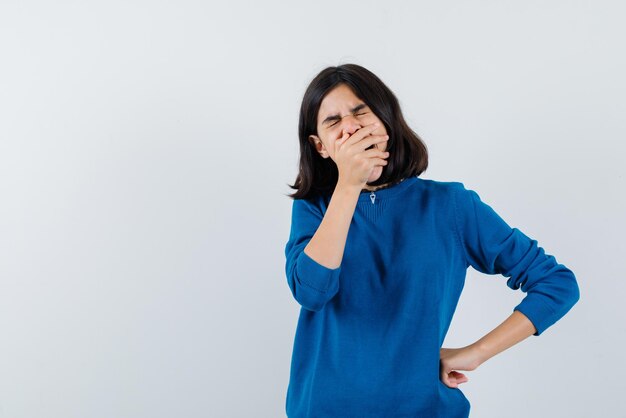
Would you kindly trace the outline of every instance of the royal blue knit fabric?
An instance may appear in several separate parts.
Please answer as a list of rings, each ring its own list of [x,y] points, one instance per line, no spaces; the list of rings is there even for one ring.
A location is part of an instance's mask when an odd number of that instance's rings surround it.
[[[289,383],[286,396],[286,413],[289,418],[344,418],[423,417],[464,418],[469,416],[470,404],[461,389],[447,387],[439,378],[440,351],[464,285],[468,266],[486,274],[499,274],[506,278],[506,286],[526,293],[515,309],[527,316],[540,334],[566,314],[579,299],[579,288],[574,274],[519,229],[510,227],[477,193],[460,182],[446,182],[424,179],[415,176],[373,193],[361,191],[351,223],[340,268],[330,269],[312,259],[303,250],[316,231],[328,206],[330,196],[293,200],[290,236],[285,246],[287,283],[300,310],[294,341]]]

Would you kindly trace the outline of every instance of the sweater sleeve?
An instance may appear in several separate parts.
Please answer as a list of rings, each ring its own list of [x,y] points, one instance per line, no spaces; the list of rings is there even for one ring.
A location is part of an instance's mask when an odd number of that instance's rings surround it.
[[[292,214],[290,235],[285,247],[286,264],[285,268],[288,284],[295,299],[303,308],[313,311],[321,310],[327,302],[335,296],[339,289],[339,277],[341,266],[331,269],[316,262],[303,251],[306,246],[317,230],[323,218],[321,211],[306,199],[294,199],[292,205]]]
[[[483,202],[475,191],[467,189],[462,183],[458,183],[459,187],[454,188],[454,201],[457,231],[468,264],[484,274],[501,274],[507,278],[507,286],[514,290],[520,289],[527,294],[514,309],[521,312],[532,322],[536,329],[534,336],[538,336],[565,315],[580,298],[579,289],[574,273],[563,264],[559,264],[554,256],[547,254],[537,241],[529,237],[517,228],[512,228],[487,204]]]

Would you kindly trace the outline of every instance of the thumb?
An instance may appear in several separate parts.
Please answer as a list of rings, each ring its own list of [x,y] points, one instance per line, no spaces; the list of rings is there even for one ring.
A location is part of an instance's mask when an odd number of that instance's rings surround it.
[[[341,138],[337,139],[337,140],[335,143],[335,150],[339,150],[337,149],[347,140],[348,136],[349,136],[347,132],[344,132]]]

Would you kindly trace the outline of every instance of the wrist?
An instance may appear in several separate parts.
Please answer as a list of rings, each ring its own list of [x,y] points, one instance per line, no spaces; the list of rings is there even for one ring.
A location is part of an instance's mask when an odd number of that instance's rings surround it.
[[[491,356],[490,352],[487,346],[483,342],[477,341],[468,347],[473,354],[474,359],[475,358],[479,365],[483,363],[488,360]]]
[[[359,195],[362,189],[363,188],[359,185],[350,184],[340,179],[339,179],[336,185],[335,190],[336,191],[344,192],[348,194],[354,194]]]

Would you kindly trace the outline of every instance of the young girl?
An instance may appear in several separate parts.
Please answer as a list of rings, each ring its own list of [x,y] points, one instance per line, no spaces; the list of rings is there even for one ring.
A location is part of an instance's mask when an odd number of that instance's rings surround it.
[[[300,169],[294,185],[291,231],[285,248],[287,281],[294,298],[301,306],[293,348],[289,385],[286,396],[286,413],[289,418],[443,417],[456,418],[469,417],[470,403],[458,386],[469,379],[457,370],[471,371],[496,354],[532,335],[538,336],[567,313],[579,299],[579,289],[573,272],[539,247],[537,241],[509,225],[474,191],[457,182],[447,182],[418,178],[428,165],[427,149],[420,137],[407,126],[394,93],[375,75],[359,65],[347,64],[324,69],[314,78],[304,94],[299,117]],[[520,289],[527,294],[503,323],[479,340],[463,348],[442,348],[470,265],[482,273],[504,275],[509,288]]]

